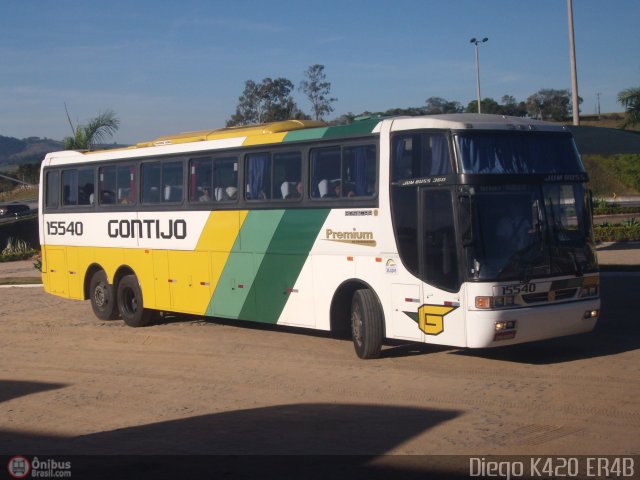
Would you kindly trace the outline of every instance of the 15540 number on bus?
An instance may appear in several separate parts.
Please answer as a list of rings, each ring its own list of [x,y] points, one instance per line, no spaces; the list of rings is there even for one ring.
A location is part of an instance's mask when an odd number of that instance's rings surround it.
[[[525,283],[527,284],[510,285],[502,286],[502,295],[516,295],[520,294],[533,293],[536,291],[537,285],[534,283]]]
[[[47,231],[47,235],[54,235],[65,236],[63,235],[82,236],[83,234],[83,223],[79,221],[71,221],[67,222],[63,221],[47,221],[46,224]]]

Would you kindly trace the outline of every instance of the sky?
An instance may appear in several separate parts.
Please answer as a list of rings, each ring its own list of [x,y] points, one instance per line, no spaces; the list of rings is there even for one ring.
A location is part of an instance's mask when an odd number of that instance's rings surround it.
[[[36,136],[60,140],[72,133],[65,112],[65,103],[74,123],[82,123],[107,110],[114,110],[121,124],[113,139],[119,144],[132,144],[177,132],[221,128],[235,111],[246,80],[260,81],[266,77],[286,77],[298,86],[310,64],[323,64],[332,95],[338,99],[328,120],[349,113],[423,106],[428,97],[440,97],[466,105],[476,98],[475,48],[469,39],[489,37],[479,48],[481,95],[500,101],[503,95],[513,95],[519,102],[542,88],[567,89],[571,87],[567,0],[323,0],[319,1],[115,0],[107,2],[60,0],[1,0],[0,5],[0,135],[21,138]],[[622,89],[640,86],[640,0],[573,0],[578,86],[582,114],[595,113],[599,94],[601,113],[623,111],[616,98]],[[299,107],[309,115],[312,106],[297,88],[293,95]]]

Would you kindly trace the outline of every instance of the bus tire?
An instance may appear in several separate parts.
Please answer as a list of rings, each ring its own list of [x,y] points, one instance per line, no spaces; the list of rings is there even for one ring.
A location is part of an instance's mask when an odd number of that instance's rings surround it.
[[[118,318],[119,314],[115,292],[113,286],[109,284],[106,274],[103,270],[99,270],[92,275],[89,288],[89,293],[92,309],[97,318],[104,320],[113,320]]]
[[[118,284],[117,293],[117,302],[120,315],[127,325],[133,327],[142,327],[148,325],[152,318],[152,311],[144,308],[142,293],[137,277],[132,274],[123,277]]]
[[[380,357],[383,335],[383,315],[378,301],[373,291],[369,289],[361,289],[355,291],[352,301],[351,314],[351,326],[353,343],[358,357],[362,359],[371,359]]]

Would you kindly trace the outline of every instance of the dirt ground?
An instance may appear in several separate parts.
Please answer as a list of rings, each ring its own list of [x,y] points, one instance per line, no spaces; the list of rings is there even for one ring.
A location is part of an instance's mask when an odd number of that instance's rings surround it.
[[[99,321],[93,316],[89,302],[71,301],[45,294],[41,287],[0,289],[0,454],[33,453],[46,454],[361,454],[374,461],[390,454],[539,455],[627,455],[640,453],[640,326],[636,310],[639,273],[602,274],[603,314],[595,333],[499,349],[477,351],[419,345],[387,344],[380,360],[358,360],[349,341],[298,329],[254,326],[188,317],[166,319],[142,330],[125,327],[121,321]]]

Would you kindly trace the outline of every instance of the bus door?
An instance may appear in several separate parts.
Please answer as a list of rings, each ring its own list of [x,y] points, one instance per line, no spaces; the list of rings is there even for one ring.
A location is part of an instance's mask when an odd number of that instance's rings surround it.
[[[422,304],[418,311],[418,326],[425,335],[425,342],[430,343],[456,345],[465,345],[464,316],[461,309],[460,280],[454,213],[452,189],[447,188],[421,187],[419,197],[418,243],[420,271],[420,276],[423,280]]]

